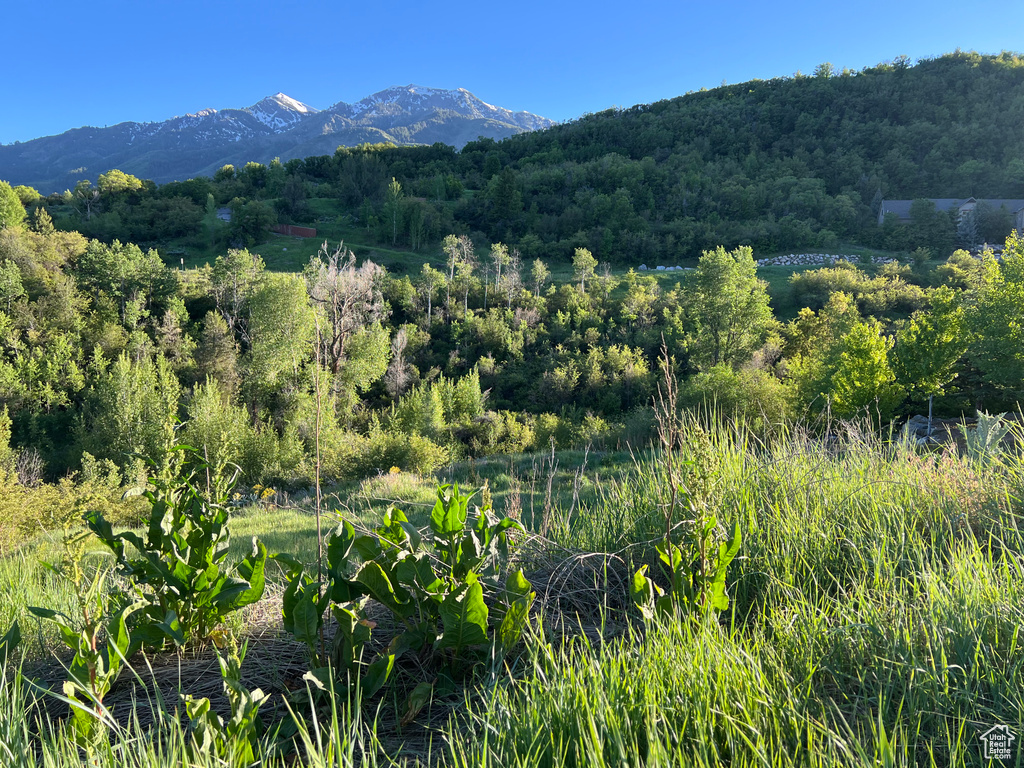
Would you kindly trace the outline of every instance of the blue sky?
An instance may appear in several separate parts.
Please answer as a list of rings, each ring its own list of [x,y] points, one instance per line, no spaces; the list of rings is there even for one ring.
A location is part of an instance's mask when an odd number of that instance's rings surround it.
[[[206,108],[244,107],[278,90],[321,109],[341,100],[351,102],[392,85],[416,84],[444,88],[465,87],[487,102],[563,120],[610,107],[650,102],[721,84],[811,71],[823,61],[857,70],[904,54],[915,60],[960,48],[988,53],[1024,49],[1024,1],[1012,0],[861,2],[690,2],[519,2],[379,3],[186,0],[78,1],[51,0],[47,3],[7,2],[0,25],[0,43],[7,65],[0,105],[0,142],[22,141],[84,125],[106,125],[128,120],[153,121]]]

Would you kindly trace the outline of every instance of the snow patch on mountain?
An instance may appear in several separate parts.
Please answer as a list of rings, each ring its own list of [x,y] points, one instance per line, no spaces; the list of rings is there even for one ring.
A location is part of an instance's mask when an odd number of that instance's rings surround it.
[[[160,122],[127,122],[104,128],[86,126],[60,134],[0,148],[0,176],[49,192],[73,186],[80,173],[60,170],[64,168],[88,168],[90,176],[115,168],[161,182],[211,174],[224,163],[267,162],[274,157],[286,159],[333,153],[339,146],[354,146],[367,142],[390,142],[400,145],[445,143],[460,147],[479,135],[498,139],[552,125],[551,121],[527,112],[515,112],[483,102],[465,89],[449,90],[412,85],[388,88],[352,104],[339,102],[323,112],[279,92],[245,108],[204,109]]]
[[[276,133],[284,131],[309,116],[316,114],[319,110],[279,92],[262,100],[256,104],[243,110],[251,115],[262,124]]]
[[[395,86],[385,89],[351,105],[341,102],[331,107],[329,111],[353,120],[368,121],[374,118],[386,118],[392,121],[402,119],[411,121],[427,119],[445,112],[453,112],[465,118],[493,120],[523,130],[533,130],[554,125],[553,121],[527,112],[516,112],[486,103],[463,88],[452,90],[431,88],[411,84],[407,86]]]

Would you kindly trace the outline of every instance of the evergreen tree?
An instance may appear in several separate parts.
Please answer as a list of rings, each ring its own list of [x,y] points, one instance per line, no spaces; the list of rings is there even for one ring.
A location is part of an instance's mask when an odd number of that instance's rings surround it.
[[[967,211],[960,216],[957,222],[956,237],[957,247],[970,251],[976,249],[979,243],[979,233],[977,219],[973,211]]]

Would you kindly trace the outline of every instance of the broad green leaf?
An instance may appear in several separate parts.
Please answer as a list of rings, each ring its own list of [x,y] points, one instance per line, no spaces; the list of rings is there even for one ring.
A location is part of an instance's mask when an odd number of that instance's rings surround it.
[[[370,561],[375,560],[383,556],[383,551],[379,540],[376,536],[368,535],[364,535],[356,538],[353,546],[357,552],[364,561]]]
[[[56,610],[33,606],[28,606],[28,611],[33,615],[39,618],[50,620],[55,620],[59,617],[65,619],[69,619],[66,615]]]
[[[385,512],[382,525],[376,529],[382,540],[398,546],[413,549],[419,545],[419,533],[409,522],[407,516],[399,509],[392,506]],[[415,546],[410,537],[410,529],[415,535]]]
[[[211,701],[207,698],[194,698],[191,696],[184,696],[186,713],[191,721],[195,721],[205,717],[211,711]]]
[[[304,673],[302,679],[316,688],[321,691],[328,691],[331,687],[331,679],[334,671],[329,667],[319,667],[308,671]]]
[[[500,624],[496,638],[495,651],[497,658],[502,659],[507,656],[519,641],[528,621],[530,608],[536,594],[530,591],[528,594],[516,600],[509,605],[505,616]]]
[[[230,604],[231,609],[237,609],[254,603],[260,600],[264,592],[265,586],[265,567],[267,559],[267,551],[265,545],[253,536],[253,553],[238,564],[237,568],[238,574],[248,583],[248,587]]]
[[[303,570],[304,566],[298,559],[287,553],[277,553],[267,558],[281,564],[286,572],[292,575]]]
[[[84,515],[84,519],[88,528],[109,548],[110,548],[118,559],[123,558],[123,545],[120,540],[116,537],[109,522],[105,519],[101,512],[95,510],[91,510]]]
[[[134,609],[125,609],[118,612],[107,625],[107,642],[117,653],[112,655],[111,664],[115,663],[113,655],[126,657],[131,649],[131,638],[127,626],[127,616],[134,612]]]
[[[186,639],[183,630],[176,612],[172,611],[168,611],[162,621],[155,623],[156,628],[163,632],[164,636],[169,639],[178,646],[184,646]]]
[[[510,602],[515,599],[530,594],[532,587],[531,583],[527,580],[522,569],[519,569],[508,574],[506,582],[506,592]]]
[[[21,642],[21,635],[19,623],[16,619],[10,628],[0,640],[0,667],[3,667],[7,662],[11,654]]]
[[[318,634],[323,621],[323,615],[317,600],[318,595],[314,585],[310,584],[297,595],[297,599],[294,605],[293,616],[293,633],[298,641],[311,645],[315,644],[318,639]]]
[[[457,483],[456,485],[440,485],[437,490],[437,500],[432,511],[430,520],[431,528],[435,535],[446,538],[462,531],[466,521],[469,496],[460,496]]]
[[[293,572],[282,598],[282,606],[283,628],[290,633],[295,634],[295,628],[294,623],[296,606],[302,589],[312,581],[302,573],[302,565],[298,565],[298,570]]]
[[[676,604],[672,595],[665,595],[655,599],[655,608],[657,613],[664,617],[669,617],[674,615],[676,611]],[[653,618],[653,612],[650,617]]]
[[[328,539],[327,552],[328,567],[332,574],[342,574],[348,563],[349,556],[355,539],[354,527],[347,521],[343,521],[336,532]]]
[[[204,603],[215,607],[219,613],[227,613],[239,607],[238,602],[249,589],[249,584],[241,579],[221,577],[203,591],[200,596]]]
[[[661,589],[651,580],[646,575],[649,566],[644,565],[635,573],[631,583],[630,591],[633,602],[637,605],[645,619],[651,620],[654,616],[654,610],[657,600],[663,594]]]
[[[465,573],[476,568],[483,560],[483,549],[480,539],[475,531],[469,528],[463,538],[457,554],[453,569],[453,576],[460,581]]]
[[[365,696],[372,696],[380,690],[387,681],[393,669],[396,656],[392,653],[386,653],[378,658],[367,667],[366,673],[362,682],[362,694]]]
[[[741,534],[738,524],[734,522],[729,542],[719,545],[716,567],[710,587],[712,607],[719,611],[728,609],[729,601],[725,586],[728,566],[738,553],[741,543]]]
[[[411,616],[416,607],[407,601],[399,598],[391,581],[378,563],[371,561],[363,564],[357,575],[356,580],[365,586],[371,596],[401,618]]]
[[[454,648],[457,655],[466,646],[483,644],[487,642],[488,609],[483,599],[482,585],[478,582],[470,585],[464,592],[449,594],[442,603],[440,610],[443,626],[443,634],[436,645],[436,649]]]
[[[409,551],[415,552],[419,550],[422,540],[422,536],[418,529],[409,521],[404,521],[399,524],[406,534]]]
[[[429,556],[424,553],[417,555],[409,555],[404,558],[396,565],[395,574],[403,586],[413,589],[430,596],[436,596],[444,592],[444,583],[434,572]]]

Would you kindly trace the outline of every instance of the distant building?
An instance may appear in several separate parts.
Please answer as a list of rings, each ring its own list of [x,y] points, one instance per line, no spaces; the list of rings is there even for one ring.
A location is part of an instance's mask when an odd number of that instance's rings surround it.
[[[995,211],[1005,207],[1013,217],[1015,229],[1024,232],[1024,199],[978,199],[971,197],[966,199],[928,198],[934,204],[937,211],[944,212],[955,211],[957,220],[969,213],[974,211],[979,204],[983,204]],[[877,220],[879,225],[883,224],[886,214],[890,213],[895,214],[898,223],[907,224],[911,221],[910,211],[914,200],[882,200]]]

